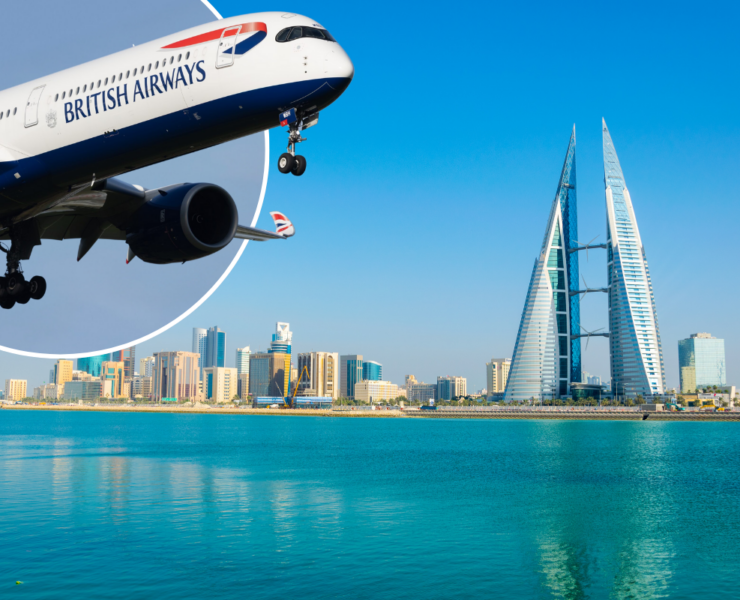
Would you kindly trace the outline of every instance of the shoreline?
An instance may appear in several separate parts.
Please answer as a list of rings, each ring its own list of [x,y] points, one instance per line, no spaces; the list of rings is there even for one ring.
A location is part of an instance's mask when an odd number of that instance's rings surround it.
[[[346,418],[400,418],[423,419],[486,419],[509,420],[590,420],[642,421],[645,414],[650,421],[728,421],[740,421],[740,412],[712,413],[688,412],[655,412],[606,410],[594,411],[582,410],[552,411],[519,409],[486,411],[470,410],[452,410],[422,411],[417,409],[393,410],[303,409],[235,408],[199,406],[68,406],[0,405],[0,411],[13,410],[80,412],[148,413],[159,414],[193,414],[308,417],[315,416]]]

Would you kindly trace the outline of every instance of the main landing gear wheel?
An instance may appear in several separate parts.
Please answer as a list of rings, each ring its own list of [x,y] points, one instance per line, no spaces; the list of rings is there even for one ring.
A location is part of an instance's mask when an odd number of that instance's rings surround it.
[[[296,155],[294,158],[294,165],[292,170],[292,174],[296,176],[301,176],[305,172],[307,165],[306,158],[300,155]]]
[[[45,294],[47,286],[46,282],[44,278],[40,276],[34,276],[28,284],[28,288],[29,292],[31,298],[35,300],[40,300]]]
[[[47,287],[45,279],[39,276],[33,276],[29,282],[25,280],[20,264],[22,260],[29,260],[33,246],[41,244],[38,232],[33,224],[29,222],[23,222],[19,224],[9,226],[11,243],[10,249],[0,243],[0,250],[6,254],[6,272],[4,277],[0,277],[0,307],[4,309],[10,309],[16,304],[26,304],[32,299],[38,300],[44,297]]]
[[[18,273],[12,273],[5,276],[5,288],[9,296],[17,300],[17,297],[21,295],[25,286],[25,281],[22,274]]]
[[[281,173],[286,174],[293,171],[295,165],[296,159],[292,154],[286,152],[282,154],[279,158],[278,163],[278,168]]]

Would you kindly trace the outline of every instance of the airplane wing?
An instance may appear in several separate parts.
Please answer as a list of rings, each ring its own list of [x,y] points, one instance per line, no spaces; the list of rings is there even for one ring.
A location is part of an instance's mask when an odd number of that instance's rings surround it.
[[[70,239],[80,239],[77,261],[89,251],[98,239],[126,240],[126,232],[122,227],[131,216],[135,212],[148,201],[160,194],[166,195],[167,191],[182,184],[180,184],[149,190],[112,178],[82,187],[33,216],[29,219],[38,233],[37,240],[33,245],[39,245],[43,239],[63,240]],[[262,241],[274,239],[286,239],[294,234],[294,226],[282,213],[271,213],[277,229],[275,233],[241,225],[237,227],[235,238]],[[8,240],[10,236],[8,228],[0,228],[0,240]]]

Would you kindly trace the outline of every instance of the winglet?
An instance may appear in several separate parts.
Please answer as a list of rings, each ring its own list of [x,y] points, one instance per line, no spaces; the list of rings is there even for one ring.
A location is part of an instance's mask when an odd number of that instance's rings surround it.
[[[130,246],[128,246],[127,258],[126,259],[126,264],[129,264],[133,259],[136,256],[134,252]]]
[[[276,227],[276,232],[282,235],[286,238],[291,237],[295,234],[295,230],[294,226],[290,220],[283,214],[278,212],[270,212],[271,217],[272,217]]]

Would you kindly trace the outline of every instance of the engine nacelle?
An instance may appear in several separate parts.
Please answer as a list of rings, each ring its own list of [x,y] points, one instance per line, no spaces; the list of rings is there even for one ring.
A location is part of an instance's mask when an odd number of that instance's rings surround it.
[[[212,184],[200,183],[182,185],[160,191],[133,214],[126,229],[126,241],[136,256],[148,263],[163,264],[190,261],[210,255],[222,249],[233,240],[238,224],[238,212],[233,198],[222,188]]]

